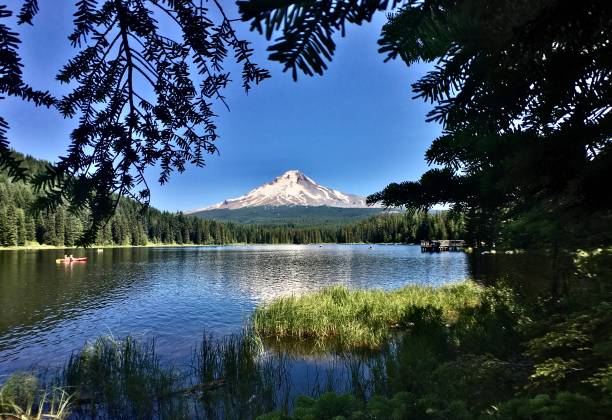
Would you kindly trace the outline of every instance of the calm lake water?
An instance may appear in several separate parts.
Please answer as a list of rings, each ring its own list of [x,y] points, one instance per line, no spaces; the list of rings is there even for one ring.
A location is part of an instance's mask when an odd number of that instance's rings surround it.
[[[254,307],[278,296],[308,292],[331,284],[340,284],[352,287],[392,289],[409,284],[439,285],[462,280],[468,276],[467,259],[464,253],[422,254],[418,246],[396,245],[316,245],[302,246],[284,245],[280,246],[250,246],[105,249],[101,254],[92,249],[83,253],[90,260],[83,264],[56,264],[55,259],[63,256],[63,251],[0,251],[0,382],[5,375],[16,370],[61,365],[73,351],[81,348],[88,341],[103,335],[122,337],[129,335],[146,339],[155,339],[162,359],[179,364],[190,356],[204,331],[218,337],[241,331]]]

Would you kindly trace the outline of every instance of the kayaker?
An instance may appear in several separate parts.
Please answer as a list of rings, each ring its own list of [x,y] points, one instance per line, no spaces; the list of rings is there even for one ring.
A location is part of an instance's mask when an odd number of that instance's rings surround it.
[[[69,258],[71,262],[74,261],[74,258],[72,254],[71,254]]]

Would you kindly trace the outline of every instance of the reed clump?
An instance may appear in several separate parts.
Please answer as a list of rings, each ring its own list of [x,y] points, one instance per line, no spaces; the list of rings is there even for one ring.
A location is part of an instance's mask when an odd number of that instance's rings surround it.
[[[178,367],[161,363],[157,353],[155,341],[142,341],[129,337],[118,339],[110,337],[101,337],[73,354],[58,374],[54,384],[70,391],[73,395],[71,418],[132,419],[182,419],[253,418],[257,415],[286,405],[289,397],[280,390],[289,389],[285,358],[265,354],[259,339],[248,331],[218,339],[205,334],[190,360],[185,360],[186,366]],[[11,395],[19,395],[23,406],[30,400],[36,386],[22,380],[18,392],[12,390]],[[30,375],[33,382],[38,380]]]
[[[144,418],[151,418],[169,409],[168,405],[175,402],[160,399],[159,397],[170,393],[180,384],[180,377],[170,368],[162,367],[156,352],[154,341],[140,342],[130,337],[120,340],[116,340],[110,337],[102,337],[85,346],[82,351],[72,354],[61,372],[59,382],[75,393],[75,403],[79,406],[79,410],[93,417],[119,418],[123,417]],[[176,407],[171,407],[172,411],[176,413]]]
[[[467,282],[440,287],[417,286],[413,285],[392,291],[372,290],[350,290],[342,286],[329,287],[316,292],[298,296],[281,297],[268,304],[258,307],[252,316],[252,326],[255,332],[265,338],[311,340],[322,345],[327,345],[331,342],[340,349],[354,349],[359,348],[378,349],[394,330],[409,329],[412,324],[411,319],[415,310],[432,309],[440,312],[444,320],[449,324],[454,322],[462,310],[475,306],[479,303],[483,288],[475,283]]]

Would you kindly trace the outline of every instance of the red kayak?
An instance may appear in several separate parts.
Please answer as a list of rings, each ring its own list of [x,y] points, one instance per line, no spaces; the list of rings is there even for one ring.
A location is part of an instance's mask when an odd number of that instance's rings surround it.
[[[88,258],[84,257],[80,257],[82,258],[71,258],[73,259],[68,258],[64,259],[65,258],[60,259],[56,259],[56,263],[65,263],[82,262],[86,262]]]

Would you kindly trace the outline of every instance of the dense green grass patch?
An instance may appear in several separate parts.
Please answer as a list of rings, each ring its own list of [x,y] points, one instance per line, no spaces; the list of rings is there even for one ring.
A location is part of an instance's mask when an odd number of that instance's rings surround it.
[[[476,306],[479,302],[483,289],[471,281],[437,288],[422,286],[408,286],[394,291],[370,290],[351,290],[341,286],[329,287],[317,292],[300,296],[282,297],[256,309],[252,317],[252,324],[255,332],[266,338],[286,338],[303,340],[310,339],[322,345],[330,341],[341,348],[379,348],[386,340],[393,330],[409,328],[412,324],[410,320],[415,310],[428,308],[440,311],[443,319],[448,323],[455,323],[461,310]]]

